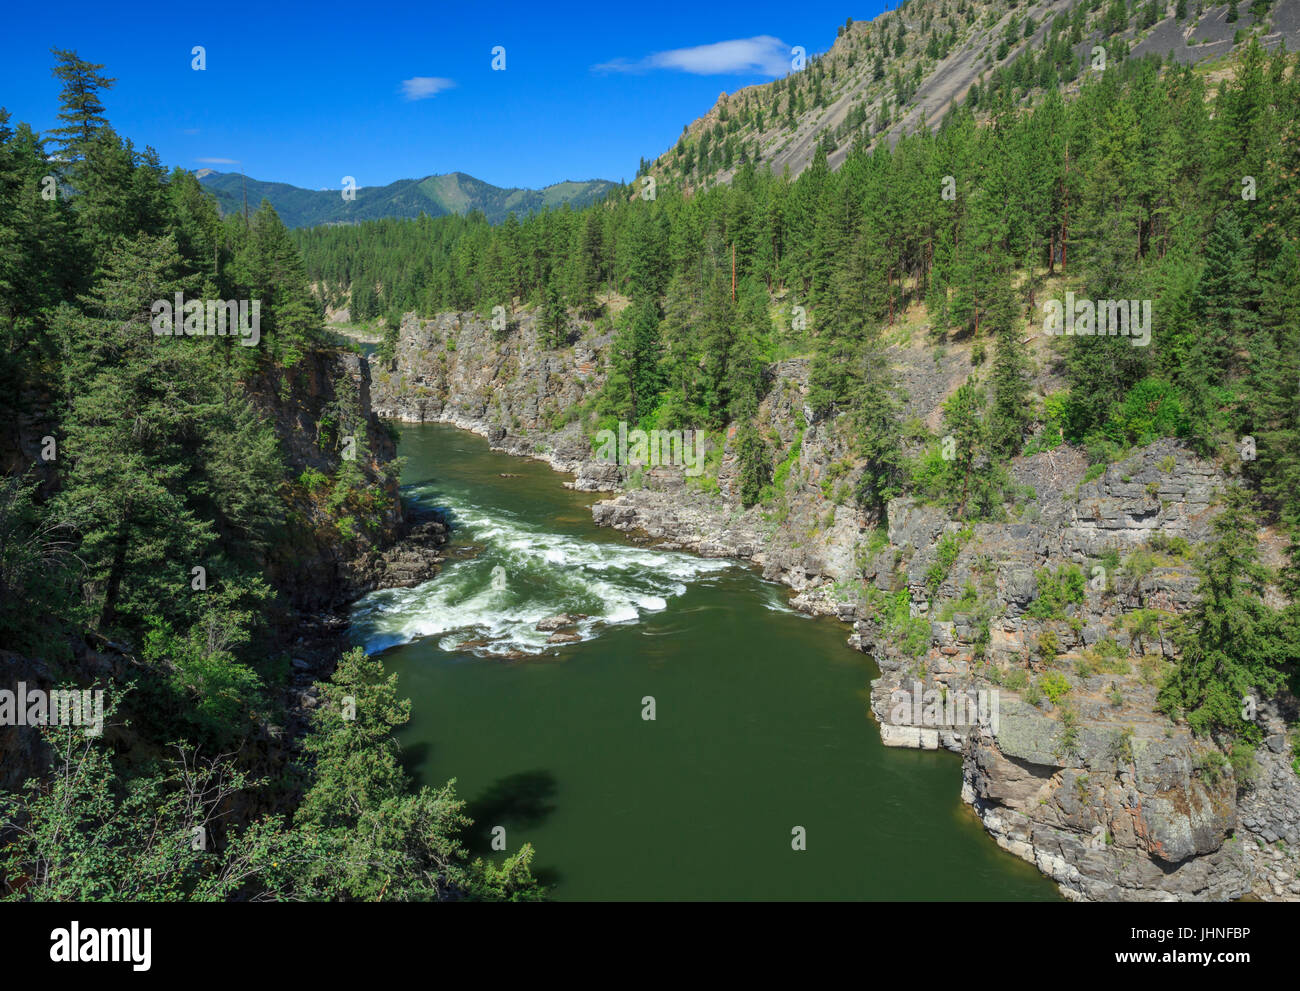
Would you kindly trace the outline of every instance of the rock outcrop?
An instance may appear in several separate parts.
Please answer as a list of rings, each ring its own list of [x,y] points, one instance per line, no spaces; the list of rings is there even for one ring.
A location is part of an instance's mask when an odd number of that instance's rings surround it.
[[[563,349],[549,350],[540,345],[534,313],[515,314],[506,333],[493,330],[490,318],[468,313],[444,313],[426,321],[409,314],[402,321],[393,359],[385,361],[377,356],[370,358],[374,410],[378,416],[402,421],[448,423],[486,437],[495,448],[511,454],[542,459],[559,470],[577,474],[594,490],[617,485],[617,476],[599,470],[610,466],[591,464],[591,445],[573,416],[603,385],[611,337],[588,324],[581,325],[581,337]]]

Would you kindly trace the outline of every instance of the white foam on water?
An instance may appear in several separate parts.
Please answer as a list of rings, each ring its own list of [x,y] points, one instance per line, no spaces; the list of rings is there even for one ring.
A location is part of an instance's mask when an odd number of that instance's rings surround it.
[[[761,602],[762,606],[769,611],[785,614],[788,614],[808,619],[812,618],[809,614],[805,613],[790,606],[784,595],[779,597],[775,596],[764,596]]]
[[[556,647],[546,643],[552,633],[535,629],[537,622],[563,612],[587,615],[572,630],[582,641],[598,637],[605,626],[637,622],[643,614],[667,610],[671,599],[684,595],[689,583],[733,567],[727,560],[698,558],[682,553],[595,542],[544,530],[507,511],[489,510],[469,502],[438,502],[450,510],[459,536],[484,549],[476,558],[450,563],[435,579],[412,588],[380,590],[365,596],[353,609],[353,628],[366,650],[372,653],[426,637],[438,637],[439,646],[447,650],[463,649],[486,655],[537,654]],[[433,486],[414,486],[408,492],[417,497],[435,495]],[[494,586],[493,570],[504,570],[504,588],[498,571]]]

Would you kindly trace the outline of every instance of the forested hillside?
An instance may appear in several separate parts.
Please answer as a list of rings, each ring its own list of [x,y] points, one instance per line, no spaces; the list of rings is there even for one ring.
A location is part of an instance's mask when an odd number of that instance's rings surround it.
[[[115,82],[72,51],[54,50],[61,126],[41,136],[0,109],[0,374],[5,474],[0,479],[0,662],[12,683],[104,691],[103,732],[90,736],[78,725],[30,726],[7,717],[0,735],[5,791],[0,792],[0,897],[19,900],[344,899],[530,896],[527,848],[503,866],[470,862],[460,838],[468,822],[452,788],[414,790],[397,760],[392,734],[409,712],[380,666],[357,651],[345,655],[309,717],[289,709],[289,638],[313,583],[327,604],[332,562],[379,547],[400,519],[391,442],[363,402],[364,376],[347,374],[347,358],[326,345],[298,252],[272,206],[224,220],[190,173],[165,170],[152,149],[137,149],[109,125],[100,96]],[[204,330],[204,301],[253,302],[261,309],[247,324]],[[175,332],[159,318],[177,299],[199,302],[176,313]],[[304,739],[285,732],[289,719],[310,719]]]
[[[204,189],[213,195],[223,216],[242,212],[246,202],[270,201],[286,225],[292,228],[330,223],[351,223],[388,217],[414,218],[423,214],[431,217],[479,212],[491,223],[503,221],[512,212],[524,215],[535,210],[567,204],[579,209],[603,197],[616,184],[602,180],[556,183],[541,189],[500,188],[462,173],[428,176],[422,179],[402,179],[384,186],[356,186],[345,199],[343,189],[309,190],[282,183],[260,181],[239,174],[204,171],[197,174]]]
[[[321,326],[328,307],[386,321],[378,365],[421,347],[445,367],[460,315],[398,337],[403,315],[460,311],[495,371],[517,361],[518,342],[582,378],[562,410],[526,396],[547,423],[587,437],[616,426],[707,431],[735,456],[740,512],[774,525],[806,429],[834,425],[836,459],[818,488],[869,552],[887,553],[890,502],[904,495],[941,518],[935,594],[977,524],[1021,518],[1027,460],[1057,449],[1088,463],[1083,485],[1125,468],[1136,449],[1167,443],[1167,471],[1196,472],[1198,507],[1228,478],[1203,547],[1178,549],[1198,578],[1165,653],[1167,610],[1135,609],[1169,662],[1148,705],[1244,767],[1262,734],[1241,708],[1247,694],[1280,695],[1300,654],[1300,59],[1278,42],[1268,1],[1231,7],[1232,56],[1209,68],[1141,48],[1165,21],[1202,23],[1198,5],[1087,1],[1030,6],[914,1],[866,26],[847,22],[833,52],[788,79],[728,98],[634,182],[583,208],[390,219],[290,230],[270,202],[223,216],[199,180],[114,133],[100,97],[114,82],[74,52],[55,50],[61,126],[43,135],[0,114],[0,662],[17,682],[106,690],[107,725],[99,737],[70,726],[0,728],[0,896],[13,900],[537,898],[529,846],[498,864],[470,858],[467,816],[453,786],[414,789],[392,739],[410,712],[380,662],[352,650],[305,695],[298,622],[368,587],[403,520],[394,435],[369,413],[367,364],[331,345]],[[888,352],[907,348],[915,370],[960,350],[960,381],[939,384],[932,419],[914,413]],[[1085,575],[1075,566],[1043,573],[1023,615],[1066,624],[1065,606],[1083,602]],[[874,595],[863,579],[864,624],[931,642],[906,595]],[[212,328],[213,304],[256,305],[256,326]],[[1159,478],[1139,484],[1162,513]],[[1101,62],[1081,54],[1095,38],[1107,42]],[[947,78],[943,114],[925,115]],[[808,386],[781,375],[798,363]]]
[[[936,125],[957,105],[988,113],[1003,105],[1027,107],[1049,91],[1076,92],[1083,77],[1098,66],[1136,56],[1156,55],[1175,64],[1218,63],[1254,39],[1270,46],[1300,47],[1300,7],[1295,0],[1257,0],[1251,4],[1158,3],[1153,0],[1037,0],[911,0],[869,22],[845,20],[830,51],[816,55],[791,54],[792,71],[783,78],[721,96],[708,114],[688,125],[674,147],[638,171],[691,187],[730,180],[747,161],[778,174],[799,175],[821,148],[836,169],[854,146],[893,141],[925,124]]]
[[[300,234],[310,276],[338,294],[363,271],[386,311],[508,308],[514,298],[535,306],[549,344],[565,346],[579,314],[595,315],[618,334],[609,379],[596,400],[566,414],[594,430],[620,419],[660,429],[737,427],[745,505],[768,499],[778,453],[751,422],[773,362],[800,354],[813,359],[808,414],[814,420],[840,416],[855,432],[858,504],[879,518],[890,498],[905,492],[944,506],[959,520],[1001,519],[1012,496],[1006,465],[1016,456],[1067,444],[1082,450],[1099,471],[1137,445],[1171,436],[1238,473],[1249,488],[1229,501],[1236,530],[1270,520],[1292,535],[1299,524],[1297,362],[1300,207],[1293,180],[1300,158],[1296,57],[1251,45],[1212,91],[1199,71],[1151,57],[1116,61],[1084,75],[1074,99],[1052,89],[1030,109],[1000,89],[987,108],[957,107],[936,130],[903,136],[895,145],[855,146],[837,172],[829,169],[824,148],[795,181],[743,164],[730,184],[695,192],[661,181],[651,199],[640,184],[586,212],[551,212],[495,228],[467,219],[383,223]],[[1265,583],[1294,591],[1296,569],[1264,577],[1244,549],[1215,608],[1256,603],[1244,627],[1215,614],[1204,615],[1206,642],[1222,643],[1224,630],[1267,651],[1188,653],[1182,673],[1165,687],[1162,704],[1203,731],[1252,732],[1230,705],[1250,686],[1272,692],[1294,652],[1293,611],[1274,613],[1259,604]],[[900,397],[883,356],[887,344],[919,335],[934,349],[969,346],[977,371],[947,399],[938,433],[899,417]],[[1150,301],[1149,339],[1081,327],[1066,337],[1049,315],[1077,299]],[[1045,364],[1060,387],[1039,399],[1030,395],[1028,369]]]

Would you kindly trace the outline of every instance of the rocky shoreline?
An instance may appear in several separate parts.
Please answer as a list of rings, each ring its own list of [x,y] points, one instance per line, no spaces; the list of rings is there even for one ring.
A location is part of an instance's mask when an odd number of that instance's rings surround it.
[[[536,459],[575,476],[571,488],[615,494],[592,507],[594,520],[667,548],[749,562],[794,591],[792,606],[810,614],[832,616],[853,628],[847,643],[873,657],[881,675],[872,682],[870,708],[887,746],[950,750],[962,756],[962,796],[998,844],[1054,879],[1065,897],[1076,900],[1300,900],[1300,779],[1292,769],[1287,729],[1297,718],[1294,698],[1259,707],[1266,734],[1248,784],[1220,765],[1205,744],[1154,711],[1155,687],[1174,654],[1164,625],[1196,600],[1190,552],[1206,538],[1222,473],[1172,441],[1154,443],[1096,475],[1079,452],[1063,447],[1018,460],[1013,470],[1026,495],[1006,522],[964,526],[937,508],[901,498],[890,504],[885,527],[873,527],[844,495],[855,476],[842,424],[815,420],[805,405],[808,365],[796,360],[777,365],[759,416],[777,459],[786,458],[790,473],[773,506],[743,509],[738,502],[738,465],[727,436],[707,487],[669,467],[629,472],[594,460],[589,439],[561,414],[594,396],[611,343],[590,330],[570,349],[542,351],[529,313],[503,341],[475,314],[442,314],[430,321],[406,318],[392,364],[375,368],[374,409],[392,420],[444,422],[486,437],[494,450]],[[964,355],[898,347],[892,354],[896,373],[907,390],[907,415],[932,422],[945,393],[971,371]],[[998,727],[934,718],[916,726],[894,718],[895,700],[918,689],[936,694],[994,692],[1000,701]],[[1049,614],[1035,604],[1055,577],[1077,567],[1085,580],[1082,597]]]

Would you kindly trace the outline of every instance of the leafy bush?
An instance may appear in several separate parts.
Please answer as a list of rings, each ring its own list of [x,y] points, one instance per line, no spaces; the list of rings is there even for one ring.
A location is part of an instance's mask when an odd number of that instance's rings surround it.
[[[1059,568],[1054,573],[1045,568],[1036,571],[1037,596],[1026,610],[1024,615],[1037,619],[1064,619],[1065,606],[1082,603],[1085,599],[1086,582],[1082,571],[1076,566],[1067,565]]]
[[[766,502],[785,491],[786,483],[793,468],[800,456],[803,438],[806,427],[802,412],[796,412],[796,432],[789,448],[784,457],[772,473],[772,479],[771,484],[763,487],[763,501]]]
[[[313,494],[324,485],[328,484],[328,477],[324,474],[316,469],[308,466],[301,474],[299,478],[299,482],[308,492]]]
[[[903,589],[887,598],[883,604],[878,604],[883,629],[902,653],[909,657],[916,658],[924,654],[930,645],[931,633],[929,621],[924,617],[911,615],[910,597],[907,590]]]
[[[1180,437],[1187,434],[1189,420],[1175,386],[1160,379],[1148,377],[1135,384],[1115,411],[1107,428],[1108,437],[1117,442],[1143,446],[1163,437]]]
[[[1191,546],[1185,538],[1178,536],[1170,536],[1156,532],[1148,541],[1148,546],[1152,551],[1175,557],[1185,558],[1191,556]]]
[[[1196,769],[1209,784],[1216,785],[1220,782],[1231,764],[1225,755],[1219,751],[1211,749],[1206,751],[1197,763]]]
[[[1060,707],[1059,719],[1063,729],[1058,755],[1073,755],[1077,756],[1079,747],[1079,715],[1076,709],[1071,705],[1064,705]]]
[[[937,593],[939,587],[946,579],[961,550],[973,533],[973,527],[968,526],[958,531],[945,533],[941,538],[937,547],[937,557],[928,569],[925,578],[926,586],[932,596]]]
[[[1257,749],[1253,743],[1245,740],[1236,740],[1231,745],[1228,755],[1228,760],[1233,770],[1235,780],[1239,791],[1247,789],[1253,786],[1259,775],[1259,766],[1255,760]]]
[[[1060,650],[1060,641],[1054,630],[1044,630],[1037,637],[1036,645],[1039,656],[1045,659],[1055,658]]]
[[[1038,682],[1039,687],[1053,706],[1058,705],[1059,701],[1070,692],[1072,687],[1068,679],[1061,672],[1053,671],[1042,676]]]

